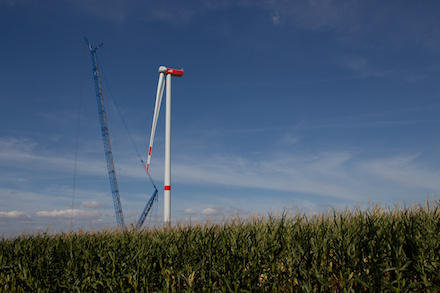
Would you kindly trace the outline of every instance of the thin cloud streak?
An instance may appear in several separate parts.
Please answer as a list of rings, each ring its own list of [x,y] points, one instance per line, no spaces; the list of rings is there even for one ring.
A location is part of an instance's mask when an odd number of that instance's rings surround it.
[[[84,201],[83,203],[82,201],[82,205],[85,207],[90,208],[97,208],[101,207],[105,205],[105,203],[103,203],[96,201]]]
[[[378,185],[368,181],[364,178],[374,178],[374,182],[378,182],[383,186],[389,185],[404,178],[405,186],[416,189],[440,190],[440,184],[437,179],[438,171],[425,168],[417,159],[417,155],[410,158],[409,164],[399,164],[391,162],[402,162],[402,157],[397,154],[393,157],[361,159],[350,151],[318,152],[309,154],[301,153],[269,153],[260,158],[223,155],[214,151],[209,155],[196,154],[190,155],[175,154],[173,158],[173,181],[180,184],[207,185],[253,188],[308,194],[352,201],[359,201],[366,195],[380,191]],[[63,170],[70,174],[73,161],[58,157],[34,156],[30,149],[16,153],[17,158],[23,155],[28,158],[26,166],[30,166],[38,162],[42,170]],[[107,175],[105,166],[103,162],[99,164],[89,160],[78,164],[80,172],[105,178]],[[123,164],[116,167],[123,169],[124,179],[145,179],[145,174],[139,167],[128,164]],[[163,174],[163,165],[156,162],[162,161],[162,157],[156,157],[154,162],[154,174]],[[70,197],[67,189],[64,197]],[[4,157],[0,152],[0,159]]]
[[[440,190],[440,172],[428,168],[417,164],[416,160],[419,155],[415,154],[416,155],[398,156],[390,158],[376,159],[369,162],[363,162],[360,166],[365,172],[375,176],[383,180],[388,180],[405,187],[414,188],[425,188],[434,191]]]
[[[76,209],[68,209],[64,210],[41,211],[40,211],[36,213],[37,218],[38,217],[47,218],[64,218],[87,219],[97,218],[101,215],[99,211],[88,211]]]
[[[188,215],[193,215],[197,214],[197,211],[195,209],[190,208],[183,210],[183,212],[181,213]]]
[[[347,153],[322,154],[317,157],[308,158],[288,156],[271,161],[256,162],[240,157],[211,157],[189,161],[200,162],[196,165],[189,162],[182,164],[181,162],[173,164],[173,179],[179,182],[204,185],[209,184],[250,188],[296,192],[334,197],[339,199],[358,200],[359,194],[350,190],[354,189],[347,186],[347,182],[354,181],[341,166],[348,160]]]
[[[4,166],[10,166],[16,168],[28,169],[32,172],[35,172],[34,166],[38,166],[38,171],[56,172],[60,172],[73,174],[73,167],[75,163],[73,158],[71,159],[49,153],[36,154],[37,144],[27,139],[20,139],[22,140],[5,138],[6,139],[0,139],[0,163]],[[83,175],[91,175],[101,177],[105,177],[107,176],[105,164],[105,160],[96,158],[86,158],[77,161],[77,173]],[[129,170],[130,176],[136,178],[145,178],[145,173],[137,172],[139,168],[134,169],[133,166],[126,164],[119,164],[118,168]],[[64,152],[64,154],[70,154],[70,152]]]
[[[209,208],[205,209],[201,212],[202,215],[209,216],[218,216],[223,214],[223,208],[221,207],[217,207],[213,208]]]
[[[341,41],[355,46],[370,47],[372,42],[366,43],[362,40],[378,39],[399,49],[407,41],[415,42],[429,49],[440,50],[440,22],[435,9],[424,3],[415,2],[408,5],[404,5],[396,1],[367,1],[355,0],[351,1],[337,0],[332,1],[320,0],[296,1],[274,0],[257,0],[253,1],[245,0],[234,1],[230,0],[214,1],[207,1],[203,0],[187,2],[177,1],[121,1],[111,0],[107,1],[99,0],[90,1],[82,0],[65,0],[63,1],[69,9],[74,8],[114,23],[118,26],[123,26],[127,19],[133,19],[147,21],[160,21],[175,25],[183,25],[211,12],[222,11],[234,8],[256,8],[261,10],[267,22],[275,26],[282,24],[287,24],[313,31],[332,31],[340,35]],[[12,7],[16,4],[25,5],[31,5],[31,1],[17,0],[2,0],[0,3],[7,7]],[[412,13],[416,10],[420,13]],[[424,19],[419,17],[425,15]]]
[[[31,216],[24,212],[18,211],[10,211],[8,212],[0,212],[0,219],[16,219],[21,220],[25,219],[26,220],[31,219]]]
[[[372,195],[379,195],[396,183],[402,183],[402,188],[393,190],[393,194],[406,193],[419,190],[420,195],[427,190],[434,192],[440,190],[440,173],[436,170],[429,169],[417,161],[417,156],[403,157],[398,156],[379,159],[367,159],[361,160],[349,152],[325,152],[308,157],[303,155],[292,156],[286,155],[282,158],[267,161],[257,162],[239,157],[210,157],[197,160],[198,164],[184,163],[180,162],[173,165],[173,177],[178,183],[207,184],[273,190],[287,191],[358,202]]]

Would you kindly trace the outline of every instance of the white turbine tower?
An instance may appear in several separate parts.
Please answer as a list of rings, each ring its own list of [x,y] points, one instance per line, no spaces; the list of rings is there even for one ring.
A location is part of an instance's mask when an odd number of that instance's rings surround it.
[[[159,78],[156,97],[150,140],[148,152],[148,156],[146,170],[149,176],[149,169],[153,144],[157,123],[160,110],[164,87],[164,77],[166,74],[166,101],[165,124],[165,161],[164,184],[164,225],[169,227],[171,218],[171,77],[174,76],[181,77],[183,74],[183,70],[170,69],[160,65],[159,70]]]

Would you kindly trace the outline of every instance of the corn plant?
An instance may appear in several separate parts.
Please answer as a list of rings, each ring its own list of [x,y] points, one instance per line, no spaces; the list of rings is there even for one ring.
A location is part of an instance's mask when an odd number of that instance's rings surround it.
[[[113,230],[26,234],[13,238],[3,237],[0,241],[0,292],[7,292],[436,292],[440,291],[440,219],[439,202],[434,201],[423,206],[413,206],[408,208],[389,210],[377,207],[340,211],[329,211],[312,217],[301,213],[273,215],[245,219],[235,218],[224,219],[219,223],[214,222],[191,224],[181,223],[169,228],[159,228],[139,230]]]

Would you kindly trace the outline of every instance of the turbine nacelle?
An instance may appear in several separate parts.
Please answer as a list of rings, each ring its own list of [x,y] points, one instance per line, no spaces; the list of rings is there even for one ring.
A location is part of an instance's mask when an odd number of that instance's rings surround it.
[[[183,69],[179,70],[180,69],[173,69],[167,68],[164,66],[160,66],[158,72],[159,70],[159,73],[167,74],[171,74],[173,76],[181,77],[183,74]]]

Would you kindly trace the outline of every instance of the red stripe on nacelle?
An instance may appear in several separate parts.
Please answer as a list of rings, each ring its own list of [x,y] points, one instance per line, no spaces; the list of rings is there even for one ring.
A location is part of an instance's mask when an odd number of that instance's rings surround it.
[[[173,69],[167,68],[166,72],[169,74],[171,74],[173,76],[177,76],[179,77],[183,75],[183,70]]]
[[[169,186],[164,186],[164,190],[166,191],[167,190],[171,190],[171,187]]]

